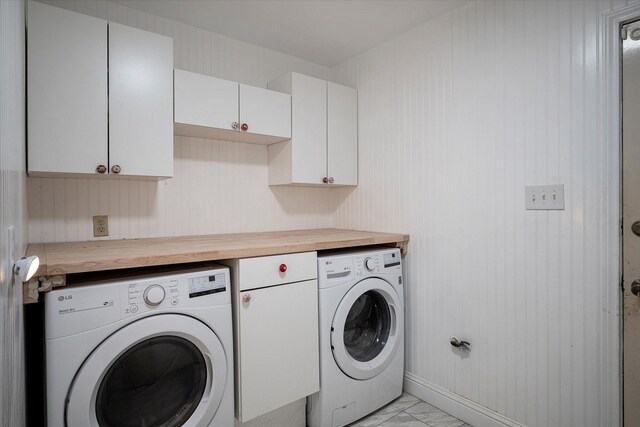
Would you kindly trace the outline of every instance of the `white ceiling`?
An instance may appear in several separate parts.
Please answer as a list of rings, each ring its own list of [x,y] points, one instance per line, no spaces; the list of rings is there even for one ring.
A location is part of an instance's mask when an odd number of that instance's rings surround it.
[[[465,4],[470,0],[109,0],[115,3],[228,36],[232,38],[275,50],[330,67],[339,63],[447,11]]]

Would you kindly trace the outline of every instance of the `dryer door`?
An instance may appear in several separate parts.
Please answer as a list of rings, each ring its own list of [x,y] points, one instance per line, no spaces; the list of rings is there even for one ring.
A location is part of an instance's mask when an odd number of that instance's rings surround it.
[[[221,342],[212,330],[203,323],[189,316],[176,314],[160,314],[139,320],[124,327],[112,334],[91,353],[78,371],[68,393],[65,414],[68,427],[93,426],[108,427],[161,426],[165,427],[207,425],[213,418],[222,399],[228,377],[226,356]]]
[[[334,359],[341,370],[350,377],[363,380],[376,376],[391,362],[400,344],[403,330],[402,305],[397,293],[389,283],[379,278],[368,278],[359,282],[348,291],[339,304],[334,317],[331,331],[331,342]]]

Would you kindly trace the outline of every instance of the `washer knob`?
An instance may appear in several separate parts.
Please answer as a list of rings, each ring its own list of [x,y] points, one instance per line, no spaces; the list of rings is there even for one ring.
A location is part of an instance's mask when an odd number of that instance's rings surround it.
[[[369,257],[365,259],[364,264],[366,269],[371,272],[374,268],[375,267],[375,263],[373,259]]]
[[[163,302],[165,298],[165,291],[163,287],[159,285],[155,284],[150,286],[145,289],[143,297],[146,303],[151,306],[156,306]]]

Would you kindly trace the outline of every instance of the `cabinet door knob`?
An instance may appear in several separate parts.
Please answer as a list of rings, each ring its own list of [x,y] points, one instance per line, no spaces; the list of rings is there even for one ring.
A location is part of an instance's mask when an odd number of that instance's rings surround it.
[[[329,178],[329,183],[332,184],[334,183],[334,178],[332,177]]]
[[[322,180],[322,182],[326,184],[327,183],[329,182],[328,177],[324,177]]]
[[[242,302],[247,303],[251,301],[251,294],[247,293],[248,294],[243,294],[242,298]]]
[[[232,129],[237,130],[238,128],[238,124],[237,122],[233,122],[232,125]]]
[[[118,165],[113,165],[111,169],[112,173],[117,174],[119,174],[121,171],[121,167]]]
[[[247,131],[249,128],[247,123],[242,123],[241,128],[242,131]]]
[[[279,271],[283,273],[287,271],[287,265],[283,263],[279,265]]]
[[[96,171],[97,173],[102,174],[106,173],[107,171],[107,167],[104,165],[101,164],[97,166]]]

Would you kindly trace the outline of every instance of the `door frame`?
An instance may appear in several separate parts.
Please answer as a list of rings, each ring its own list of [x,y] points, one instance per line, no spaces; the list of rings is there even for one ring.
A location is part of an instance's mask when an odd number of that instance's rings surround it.
[[[623,269],[621,222],[622,214],[622,113],[621,105],[622,95],[622,41],[620,35],[621,25],[640,19],[640,4],[634,4],[614,11],[602,14],[602,25],[600,33],[601,62],[599,65],[600,77],[599,81],[602,92],[600,107],[601,123],[601,137],[603,143],[607,178],[605,200],[605,224],[607,239],[606,243],[609,262],[605,263],[606,271],[602,272],[604,288],[601,295],[609,300],[604,305],[615,309],[616,321],[612,321],[613,317],[603,316],[601,325],[602,343],[611,345],[602,349],[610,353],[603,358],[613,363],[617,362],[617,396],[610,396],[607,402],[599,403],[605,406],[617,404],[619,412],[619,426],[623,425],[623,354],[622,292],[621,285]],[[598,374],[600,384],[605,384],[610,381],[607,369],[601,369]]]

